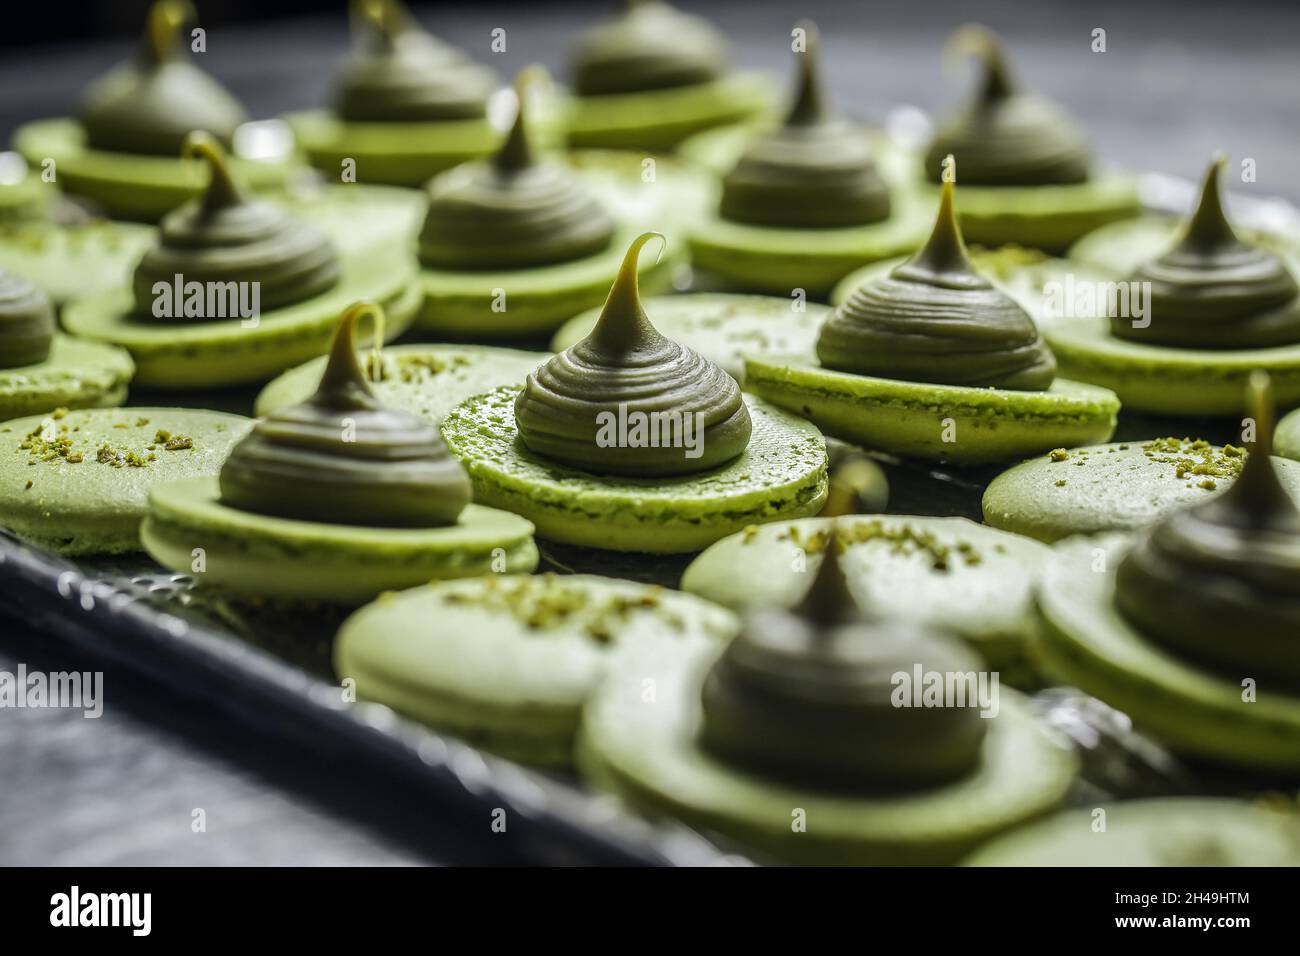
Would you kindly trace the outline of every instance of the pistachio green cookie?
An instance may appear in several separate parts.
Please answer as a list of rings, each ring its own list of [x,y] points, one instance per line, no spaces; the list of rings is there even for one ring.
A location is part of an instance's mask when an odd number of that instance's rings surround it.
[[[351,169],[359,183],[412,187],[418,187],[434,175],[467,161],[487,155],[499,144],[501,136],[484,118],[401,123],[345,121],[326,109],[288,113],[284,118],[294,132],[295,140],[313,166],[334,179]]]
[[[272,197],[294,217],[317,228],[333,239],[339,250],[345,254],[368,252],[377,249],[386,249],[397,255],[408,256],[424,212],[424,200],[419,194],[410,190],[391,187],[355,184],[324,186],[316,182],[287,188],[284,193]]]
[[[470,397],[493,388],[518,382],[547,357],[546,353],[471,345],[432,345],[412,344],[383,348],[380,357],[382,373],[375,377],[372,355],[367,351],[360,356],[370,375],[372,388],[386,406],[412,412],[435,424],[439,423],[453,407]],[[280,375],[263,389],[256,400],[255,413],[260,417],[302,401],[315,391],[328,360],[322,356]]]
[[[983,495],[983,518],[988,525],[1050,543],[1070,535],[1133,530],[1153,523],[1172,510],[1208,499],[1231,486],[1240,472],[1246,453],[1235,446],[1220,447],[1198,440],[1164,438],[1144,442],[1116,443],[1069,449],[1060,448],[1011,468],[994,479]],[[1300,464],[1279,460],[1274,463],[1284,484],[1300,502]]]
[[[47,357],[40,362],[14,367],[0,367],[0,421],[52,411],[57,408],[87,408],[117,406],[125,400],[135,366],[126,351],[116,347],[55,334]]]
[[[966,519],[883,515],[839,518],[838,539],[847,547],[839,558],[859,605],[941,626],[970,643],[1005,680],[1024,683],[1030,676],[1026,652],[1036,627],[1032,590],[1033,573],[1048,553],[1042,545],[1018,536],[980,526]],[[750,528],[712,544],[690,564],[682,578],[681,588],[728,607],[793,606],[801,600],[823,559],[832,522],[822,517]]]
[[[916,248],[924,239],[931,222],[930,203],[903,192],[894,201],[895,208],[888,219],[870,225],[820,229],[776,228],[728,221],[715,216],[700,223],[690,234],[692,266],[719,276],[729,284],[748,291],[786,295],[801,288],[811,297],[825,297],[844,276],[866,263],[891,258]]]
[[[672,233],[675,227],[683,228],[701,218],[717,202],[718,186],[715,177],[672,156],[611,149],[575,149],[562,154],[560,158],[588,186],[616,220],[648,228],[653,227]]]
[[[569,766],[581,708],[601,680],[610,662],[623,648],[634,646],[654,656],[676,648],[718,643],[734,635],[738,623],[730,613],[691,596],[631,582],[586,575],[494,576],[442,583],[384,595],[351,616],[342,626],[333,652],[338,678],[354,680],[360,698],[383,703],[403,714],[461,736],[496,753],[528,763]]]
[[[1106,389],[1058,378],[1046,391],[1021,391],[932,384],[871,377],[827,370],[810,356],[745,357],[745,387],[770,402],[807,418],[830,435],[874,450],[965,465],[1011,460],[1059,446],[1084,445],[1104,441],[1113,434],[1120,402]]]
[[[1072,538],[1057,544],[1039,579],[1037,601],[1045,626],[1042,649],[1044,662],[1050,672],[1128,714],[1134,724],[1186,756],[1255,772],[1300,774],[1300,697],[1270,681],[1268,673],[1230,675],[1193,663],[1142,633],[1115,605],[1116,571],[1132,547],[1133,539],[1119,535]],[[1244,687],[1242,677],[1257,679],[1258,691]]]
[[[743,380],[744,368],[743,355],[811,351],[820,325],[830,311],[823,305],[777,297],[703,293],[653,297],[643,301],[657,326],[666,336],[687,346],[716,363],[738,380]],[[595,326],[601,310],[596,308],[575,317],[561,327],[551,342],[552,350],[562,351],[586,337]]]
[[[0,152],[0,223],[47,221],[58,204],[59,192],[56,187],[42,180],[40,176],[26,169],[26,162],[19,154]]]
[[[1177,241],[1184,224],[1178,217],[1153,213],[1136,218],[1111,224],[1097,229],[1078,240],[1068,249],[1068,259],[1112,277],[1128,276],[1144,263],[1158,256]],[[1235,231],[1253,244],[1279,255],[1293,265],[1293,272],[1300,272],[1300,239],[1287,235],[1237,227]]]
[[[1018,244],[1061,254],[1075,241],[1101,227],[1137,216],[1141,210],[1135,177],[1131,174],[1103,172],[1083,183],[1027,186],[997,186],[963,185],[959,217],[965,238],[972,243],[988,246]]]
[[[385,338],[394,338],[408,327],[420,302],[414,263],[380,250],[366,255],[343,257],[340,281],[329,291],[294,304],[263,312],[249,328],[240,318],[206,320],[190,323],[156,323],[141,318],[133,313],[131,292],[117,291],[77,301],[66,306],[62,320],[69,332],[86,339],[125,347],[137,365],[136,382],[142,386],[172,390],[263,382],[281,372],[324,353],[341,310],[357,300],[372,299],[382,305],[386,311]]]
[[[622,659],[586,707],[577,746],[578,769],[593,785],[621,796],[645,812],[673,817],[703,831],[722,834],[743,849],[780,862],[826,865],[940,865],[955,862],[993,834],[1054,809],[1068,792],[1076,771],[1076,757],[1044,733],[1011,691],[1001,696],[999,715],[976,723],[987,725],[976,770],[951,782],[922,789],[882,794],[848,791],[754,773],[717,756],[699,745],[702,723],[701,684],[719,652],[711,647],[685,647],[658,660],[631,654]],[[644,687],[654,687],[654,699],[646,702]]]
[[[420,270],[418,283],[425,295],[414,324],[422,331],[447,337],[488,342],[548,335],[575,313],[600,306],[617,271],[628,242],[639,229],[620,233],[605,251],[574,261],[523,269],[479,271]],[[645,260],[639,266],[642,284],[649,291],[666,291],[671,285],[673,272],[683,262],[683,255],[667,253],[659,261]]]
[[[1096,808],[1063,811],[1050,818],[1014,831],[985,845],[964,861],[967,866],[1043,867],[1048,866],[1158,866],[1165,867],[1300,866],[1300,821],[1294,811],[1236,800],[1185,797],[1124,802],[1105,806],[1104,828],[1099,828]]]
[[[86,409],[18,419],[0,424],[0,525],[41,547],[69,555],[122,553],[140,549],[138,532],[149,490],[162,482],[215,474],[234,443],[243,435],[249,422],[242,417],[222,413],[171,408],[136,408],[128,409]]]
[[[1285,458],[1300,461],[1300,409],[1283,417],[1278,423],[1274,437],[1276,454]]]
[[[262,597],[358,605],[386,590],[410,587],[437,579],[474,576],[492,571],[529,572],[535,567],[539,556],[532,540],[532,524],[516,515],[477,505],[467,505],[453,526],[387,528],[298,520],[242,510],[223,503],[216,477],[207,476],[158,486],[150,492],[148,513],[139,533],[145,549],[160,565],[194,575],[199,584]],[[202,549],[202,571],[195,574],[196,549]]]
[[[174,155],[146,155],[94,149],[86,144],[84,130],[76,120],[65,118],[35,121],[20,127],[14,135],[14,147],[34,166],[39,167],[45,158],[54,159],[59,185],[68,193],[93,201],[113,218],[151,223],[203,191],[204,179],[200,164]],[[230,161],[232,170],[254,191],[264,192],[283,188],[301,168],[288,159],[252,159],[234,155]]]
[[[751,524],[816,514],[826,495],[825,441],[814,426],[760,401],[745,399],[753,423],[748,448],[727,465],[698,474],[654,479],[596,475],[557,463],[530,451],[519,441],[515,418],[516,388],[499,388],[470,399],[453,409],[442,423],[443,437],[471,474],[476,501],[523,515],[536,525],[540,536],[566,543],[622,551],[677,553],[696,551]]]
[[[57,306],[74,299],[102,294],[119,288],[128,282],[132,270],[152,239],[152,230],[144,225],[93,219],[85,223],[61,224],[49,222],[0,223],[0,266],[28,278],[45,291]]]
[[[768,107],[772,90],[770,82],[760,74],[738,73],[709,82],[673,88],[587,96],[572,95],[564,105],[568,143],[573,147],[639,150],[671,150],[689,136],[710,128],[738,122],[759,114]]]

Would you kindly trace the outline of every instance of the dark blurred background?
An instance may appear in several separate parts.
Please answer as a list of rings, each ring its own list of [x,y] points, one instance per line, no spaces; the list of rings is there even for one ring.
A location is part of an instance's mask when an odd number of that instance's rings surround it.
[[[788,74],[788,30],[795,19],[811,16],[821,26],[831,85],[842,107],[877,121],[892,107],[908,103],[933,112],[963,95],[968,86],[964,73],[944,70],[940,53],[951,28],[971,20],[983,21],[1003,35],[1023,78],[1069,105],[1087,124],[1102,155],[1118,163],[1196,178],[1214,149],[1257,160],[1258,180],[1248,191],[1300,199],[1300,4],[1293,0],[1224,3],[1219,0],[1101,0],[1089,3],[1048,0],[938,0],[895,4],[826,0],[769,3],[763,0],[682,0],[681,7],[708,15],[732,38],[740,63]],[[345,0],[194,0],[209,39],[204,64],[227,83],[259,117],[324,102],[335,58],[347,47]],[[73,110],[84,83],[133,50],[148,4],[143,0],[8,4],[0,44],[0,138],[24,120]],[[426,27],[491,63],[504,75],[535,61],[559,70],[573,32],[619,8],[617,0],[578,2],[478,2],[412,4]],[[507,52],[489,52],[490,31],[497,26],[507,29]],[[1107,30],[1107,53],[1090,52],[1092,30]]]

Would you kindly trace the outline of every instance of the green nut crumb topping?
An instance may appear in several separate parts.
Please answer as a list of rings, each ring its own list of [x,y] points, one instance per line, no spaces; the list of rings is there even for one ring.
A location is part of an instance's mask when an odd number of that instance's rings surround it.
[[[93,451],[77,448],[75,435],[80,431],[80,426],[69,427],[66,423],[59,424],[67,413],[67,409],[56,409],[35,428],[26,434],[18,445],[18,451],[27,451],[29,466],[45,462],[65,462],[73,465],[83,463],[90,454],[94,462],[115,467],[145,467],[158,458],[154,451],[160,444],[165,450],[172,451],[193,449],[194,445],[192,437],[174,435],[163,430],[158,431],[154,442],[141,451],[105,442],[99,444]],[[133,427],[129,422],[117,422],[111,426],[116,429]],[[142,427],[148,424],[148,419],[136,419],[135,427]]]
[[[921,555],[929,561],[932,570],[948,572],[958,559],[969,567],[982,563],[983,557],[969,541],[960,540],[951,545],[945,544],[932,532],[918,529],[909,524],[890,526],[879,520],[860,521],[847,524],[841,520],[836,529],[836,541],[841,552],[852,545],[878,541],[885,543],[893,555]],[[829,531],[821,528],[805,538],[798,526],[790,526],[777,536],[781,540],[788,540],[807,554],[819,554],[825,550],[829,540]]]
[[[1059,462],[1067,460],[1070,455],[1069,451],[1063,448],[1058,448],[1053,450],[1049,454],[1050,461]]]
[[[1173,465],[1177,479],[1206,478],[1197,485],[1207,490],[1214,490],[1217,486],[1213,478],[1235,478],[1240,474],[1245,458],[1245,450],[1229,444],[1218,450],[1208,441],[1167,437],[1153,440],[1142,445],[1146,457],[1155,462]]]
[[[588,588],[565,583],[561,577],[549,572],[542,575],[514,578],[505,583],[495,578],[484,579],[482,588],[474,591],[452,591],[443,598],[449,604],[480,607],[493,612],[508,614],[530,632],[545,633],[562,629],[577,630],[599,644],[612,644],[630,616],[637,612],[655,610],[660,621],[676,634],[684,633],[685,621],[678,615],[662,607],[662,587],[653,586],[636,595],[612,594],[594,595]]]

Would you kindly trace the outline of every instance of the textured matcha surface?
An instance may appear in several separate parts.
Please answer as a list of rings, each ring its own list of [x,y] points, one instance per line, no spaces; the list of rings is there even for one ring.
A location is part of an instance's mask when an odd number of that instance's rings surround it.
[[[467,400],[443,419],[442,436],[469,471],[478,502],[512,511],[534,522],[540,536],[567,543],[613,550],[676,553],[698,550],[751,524],[815,514],[826,496],[826,456],[824,439],[815,427],[765,403],[747,398],[754,429],[747,450],[733,462],[705,473],[667,479],[641,479],[599,476],[572,469],[529,452],[519,440],[514,420],[514,402],[519,388],[500,388]]]
[[[656,587],[589,575],[494,576],[434,585],[383,596],[355,613],[342,627],[333,653],[338,677],[356,679],[358,696],[384,703],[401,713],[452,732],[512,758],[532,763],[568,765],[582,706],[602,678],[612,658],[626,647],[637,646],[655,656],[675,646],[709,645],[732,636],[738,625],[732,614],[697,598]]]
[[[571,262],[518,270],[482,271],[419,270],[419,283],[425,295],[415,325],[422,330],[461,339],[487,341],[549,334],[573,315],[603,303],[634,233],[619,233],[608,250]],[[656,262],[647,255],[639,268],[640,282],[647,293],[668,289],[674,269],[682,262],[686,249],[679,243]]]
[[[87,149],[84,131],[75,120],[62,118],[36,121],[20,127],[14,137],[15,148],[37,169],[45,158],[54,158],[62,187],[71,194],[87,197],[100,205],[114,218],[152,222],[202,191],[205,182],[195,162],[171,156],[153,156]],[[253,160],[236,157],[231,160],[232,171],[253,190],[260,191],[282,187],[301,166],[286,160]]]
[[[673,156],[649,155],[637,151],[610,149],[577,149],[564,153],[563,158],[590,187],[614,216],[634,228],[648,228],[664,233],[674,248],[685,240],[676,234],[679,226],[699,220],[717,202],[718,186],[715,177]]]
[[[49,356],[42,362],[25,366],[0,368],[0,420],[52,411],[57,408],[105,407],[120,404],[125,398],[134,367],[128,352],[116,347],[55,334]]]
[[[240,318],[205,320],[184,324],[151,322],[132,315],[130,293],[116,292],[71,303],[63,312],[64,325],[73,335],[126,347],[137,364],[136,384],[165,389],[180,389],[260,382],[326,351],[342,311],[357,300],[369,299],[382,305],[386,315],[385,337],[396,337],[410,324],[418,299],[413,261],[380,250],[364,256],[344,257],[342,279],[329,291],[301,302],[261,314],[256,325],[245,328]]]
[[[904,616],[953,631],[981,652],[993,668],[1011,672],[1025,667],[1027,648],[1037,626],[1033,609],[1032,576],[1049,552],[1041,544],[963,519],[883,515],[841,518],[839,537],[848,547],[839,557],[851,591],[865,609]],[[807,590],[829,544],[830,519],[812,518],[753,527],[711,545],[690,564],[682,578],[681,588],[729,607],[796,605]]]
[[[1273,771],[1293,775],[1300,771],[1300,697],[1278,690],[1264,674],[1240,676],[1258,681],[1256,699],[1246,700],[1242,682],[1189,663],[1141,635],[1113,605],[1115,570],[1128,550],[1131,539],[1121,534],[1073,538],[1057,545],[1038,582],[1038,605],[1044,622],[1043,649],[1045,665],[1053,675],[1097,697],[1128,715],[1135,725],[1178,752],[1205,761],[1255,772]]]
[[[578,769],[593,785],[620,795],[645,812],[670,815],[702,830],[721,833],[747,850],[784,863],[862,865],[941,865],[957,861],[982,841],[1006,829],[1050,811],[1062,801],[1076,773],[1076,757],[1045,734],[1009,692],[1002,694],[1000,715],[990,719],[982,762],[974,773],[958,782],[930,789],[887,796],[860,795],[786,785],[727,766],[698,747],[702,675],[717,653],[713,648],[695,646],[655,660],[637,653],[621,660],[586,708],[577,746]],[[792,826],[796,809],[804,811],[807,829],[800,831]],[[647,679],[654,681],[655,699],[645,703],[642,692]]]
[[[357,605],[386,590],[407,588],[436,579],[475,576],[493,571],[494,563],[508,572],[531,572],[538,560],[530,523],[518,516],[480,506],[468,505],[454,525],[423,528],[391,528],[297,520],[243,511],[222,503],[216,478],[208,476],[160,485],[150,491],[148,514],[140,534],[147,552],[167,568],[195,576],[201,585],[261,596]],[[195,548],[203,552],[203,572],[195,573]]]
[[[990,842],[964,861],[965,865],[1032,867],[1057,866],[1161,866],[1165,867],[1300,866],[1300,822],[1293,813],[1259,804],[1233,800],[1189,797],[1130,801],[1104,806],[1106,829],[1098,831],[1094,808],[1067,810]]]
[[[1070,535],[1133,530],[1153,523],[1171,510],[1203,501],[1228,488],[1239,474],[1245,453],[1234,446],[1221,447],[1199,440],[1168,438],[1142,442],[1120,443],[1056,450],[1022,463],[994,478],[983,496],[984,519],[990,525],[1050,543]],[[1296,500],[1300,502],[1300,464],[1276,460],[1277,472]]]
[[[539,364],[547,358],[547,353],[472,345],[433,345],[412,344],[386,347],[380,351],[382,372],[378,379],[374,374],[371,350],[363,350],[358,356],[370,376],[372,389],[386,406],[410,411],[438,424],[455,405],[472,396],[500,386],[517,385]],[[316,390],[327,360],[322,356],[281,375],[267,385],[256,399],[255,412],[260,417],[304,400]]]
[[[571,97],[564,106],[568,143],[574,147],[601,147],[621,149],[671,149],[688,136],[706,129],[745,120],[766,110],[772,94],[770,83],[763,75],[751,73],[736,73],[708,83],[648,91]]]
[[[1070,446],[1105,441],[1114,431],[1119,402],[1105,389],[1057,378],[1048,391],[1032,392],[926,384],[827,371],[807,356],[746,356],[746,387],[760,397],[813,421],[828,434],[869,448],[901,455],[968,464],[1014,459],[1058,446]]]
[[[809,296],[824,296],[847,274],[866,263],[911,252],[923,242],[931,227],[933,206],[906,192],[895,197],[893,214],[885,221],[863,226],[827,229],[773,228],[726,221],[714,216],[701,221],[691,234],[692,265],[716,275],[744,290],[789,296],[794,289],[803,289]]]
[[[170,408],[82,409],[17,419],[0,424],[0,525],[45,548],[67,554],[119,553],[139,550],[138,526],[145,513],[148,490],[159,484],[184,478],[215,475],[233,444],[243,435],[250,421],[223,413]]]
[[[646,298],[643,303],[647,314],[658,329],[667,337],[689,347],[719,365],[736,379],[744,380],[743,354],[782,354],[811,352],[819,326],[830,311],[826,306],[779,297],[700,293]],[[550,343],[557,353],[579,342],[592,330],[600,313],[599,307],[576,316],[559,329]]]
[[[501,135],[483,119],[453,120],[434,122],[351,122],[340,120],[327,110],[290,113],[283,117],[293,130],[298,145],[306,154],[310,163],[332,178],[339,176],[346,161],[354,160],[357,183],[418,187],[435,174],[491,152],[499,142]]]
[[[131,270],[152,239],[152,230],[142,225],[94,219],[84,224],[60,225],[50,222],[0,223],[0,266],[29,279],[46,292],[56,305],[73,299],[102,294],[119,288],[129,282]]]

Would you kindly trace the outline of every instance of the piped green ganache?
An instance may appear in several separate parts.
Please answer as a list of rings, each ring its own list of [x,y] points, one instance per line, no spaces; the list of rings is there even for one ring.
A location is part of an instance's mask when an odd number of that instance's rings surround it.
[[[594,329],[584,340],[558,354],[530,374],[514,405],[521,440],[531,451],[593,473],[653,477],[703,472],[738,457],[748,445],[753,424],[735,379],[696,352],[659,334],[642,308],[637,283],[637,261],[643,245],[659,234],[647,233],[632,241]]]
[[[375,395],[357,358],[354,327],[367,315],[382,323],[382,311],[371,303],[358,303],[343,314],[318,391],[306,402],[280,410],[263,419],[232,450],[220,473],[221,501],[237,509],[281,517],[337,524],[389,527],[429,527],[454,524],[472,496],[469,479],[460,463],[450,454],[436,427],[412,413],[384,407]]]
[[[143,47],[135,59],[117,66],[90,86],[83,99],[79,117],[90,148],[115,152],[168,156],[177,154],[190,131],[203,130],[229,145],[237,127],[248,119],[242,105],[215,80],[188,59],[182,28],[196,20],[195,12],[188,0],[158,0],[149,11]]]
[[[797,92],[782,127],[752,143],[723,181],[720,215],[724,219],[756,225],[789,228],[831,228],[864,225],[887,219],[891,211],[889,191],[877,168],[871,147],[863,130],[832,114],[826,105],[821,83],[816,26],[804,23],[804,49],[795,53],[800,67]]]
[[[1248,677],[1300,687],[1300,510],[1282,486],[1271,459],[1273,415],[1266,374],[1252,375],[1250,403],[1256,431],[1254,444],[1235,483],[1225,492],[1201,504],[1177,510],[1144,534],[1116,570],[1115,606],[1144,634],[1179,654],[1205,664],[1237,680]]]
[[[1073,119],[1050,99],[1025,90],[1014,80],[998,39],[984,27],[969,25],[957,31],[949,46],[953,51],[974,53],[983,70],[982,84],[974,98],[953,115],[941,122],[927,151],[924,168],[931,181],[941,182],[943,158],[952,153],[961,164],[963,184],[985,186],[1025,186],[1080,183],[1089,179],[1089,160],[1086,140]]]
[[[723,76],[730,59],[728,45],[718,31],[702,18],[684,13],[659,0],[629,0],[626,10],[619,16],[588,31],[579,39],[571,65],[574,91],[581,96],[627,93],[674,88],[710,82]]]
[[[481,118],[485,115],[487,99],[497,84],[496,74],[423,30],[398,0],[359,0],[353,4],[353,19],[358,39],[356,50],[345,60],[335,85],[334,112],[343,120],[361,122],[427,122]]]
[[[1222,207],[1220,175],[1226,161],[1216,156],[1206,172],[1197,206],[1176,246],[1137,269],[1129,282],[1150,283],[1149,322],[1140,325],[1125,317],[1111,317],[1111,333],[1122,339],[1172,347],[1224,349],[1272,347],[1300,342],[1300,287],[1279,256],[1240,240],[1229,223]]]
[[[821,330],[815,350],[825,368],[869,376],[941,384],[1021,390],[1046,390],[1055,378],[1056,362],[1028,313],[1008,295],[998,289],[974,268],[967,254],[954,213],[953,182],[944,181],[936,224],[926,246],[887,275],[862,285],[834,311]]]
[[[222,147],[206,133],[194,133],[185,140],[184,155],[200,157],[207,165],[211,180],[204,194],[168,214],[159,225],[157,242],[144,254],[133,275],[135,311],[143,319],[183,322],[220,317],[181,308],[176,295],[170,295],[171,309],[155,308],[163,291],[196,282],[209,286],[226,283],[256,284],[259,308],[263,311],[300,302],[330,289],[340,278],[340,263],[334,244],[320,231],[287,215],[275,204],[248,196],[231,175]]]
[[[0,268],[0,368],[14,368],[40,363],[48,357],[55,332],[55,322],[52,305],[47,295],[29,280]]]
[[[424,265],[437,269],[470,270],[530,268],[580,259],[608,248],[615,231],[615,222],[586,185],[561,163],[539,157],[532,146],[527,119],[528,83],[522,78],[517,89],[518,110],[512,127],[500,149],[487,160],[465,164],[433,179],[428,187],[429,206],[419,239],[419,258]]]
[[[729,763],[781,779],[871,792],[925,789],[965,777],[978,765],[987,724],[973,707],[909,707],[896,704],[896,674],[977,673],[983,665],[958,643],[909,621],[873,619],[863,614],[849,592],[839,553],[839,538],[834,535],[802,604],[792,611],[765,609],[749,612],[740,633],[727,647],[707,675],[702,690],[701,746]]]

